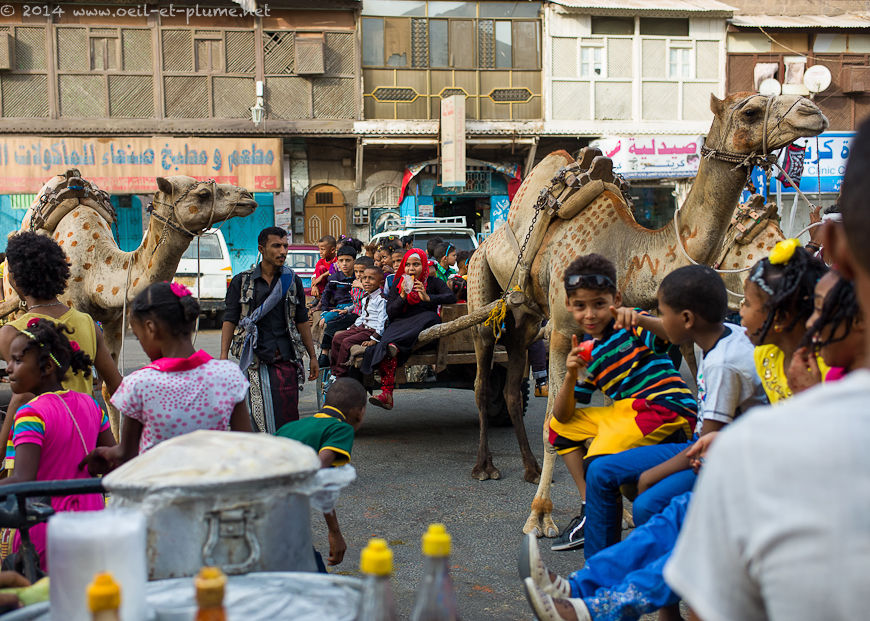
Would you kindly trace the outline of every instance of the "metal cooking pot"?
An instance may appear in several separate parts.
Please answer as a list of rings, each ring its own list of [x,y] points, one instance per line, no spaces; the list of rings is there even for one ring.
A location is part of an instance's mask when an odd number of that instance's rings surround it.
[[[221,567],[226,574],[272,571],[317,571],[311,541],[309,492],[319,461],[311,449],[297,442],[263,435],[222,432],[196,432],[161,443],[145,454],[151,459],[137,471],[136,458],[105,478],[105,486],[111,493],[110,506],[135,507],[145,514],[147,522],[147,555],[150,580],[193,576],[205,565]],[[232,435],[237,443],[241,435],[250,459],[263,458],[267,477],[250,476],[251,467],[232,469],[232,456],[225,455],[226,446],[208,446],[212,440],[222,444]],[[196,464],[178,456],[187,455],[195,462],[198,457],[221,455],[221,476],[203,472]],[[162,450],[167,453],[168,465],[155,453]],[[282,463],[276,463],[282,451],[287,453]],[[196,440],[196,450],[184,451]],[[209,438],[198,434],[219,434]]]

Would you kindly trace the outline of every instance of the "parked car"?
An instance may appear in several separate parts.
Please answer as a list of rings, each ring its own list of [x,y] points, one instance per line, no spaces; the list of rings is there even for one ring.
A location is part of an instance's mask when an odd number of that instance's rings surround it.
[[[197,239],[192,240],[191,244],[182,256],[173,280],[188,287],[194,295],[198,297],[203,317],[220,323],[225,307],[226,290],[233,276],[229,252],[222,231],[215,229],[211,229]],[[197,270],[197,256],[199,256],[199,270]]]
[[[305,291],[306,295],[310,295],[311,282],[314,275],[315,267],[317,262],[320,258],[319,252],[317,246],[305,245],[290,245],[285,264],[292,269],[301,278]]]
[[[407,216],[402,219],[400,227],[393,230],[384,231],[373,236],[372,241],[380,243],[390,238],[400,238],[406,236],[412,236],[414,240],[414,247],[426,250],[428,241],[435,237],[439,237],[443,240],[450,243],[458,250],[474,250],[479,246],[475,231],[467,226],[465,216],[447,217],[442,218],[423,216]]]

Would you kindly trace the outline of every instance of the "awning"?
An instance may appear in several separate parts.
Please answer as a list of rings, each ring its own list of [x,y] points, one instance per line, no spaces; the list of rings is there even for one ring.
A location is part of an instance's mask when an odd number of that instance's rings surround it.
[[[643,13],[658,13],[699,15],[704,14],[709,15],[730,16],[734,14],[736,8],[715,0],[657,0],[653,3],[649,0],[551,0],[552,3],[571,9],[580,9],[589,14],[596,14],[617,15]]]
[[[731,24],[737,27],[757,28],[786,29],[816,29],[820,28],[839,29],[863,29],[870,28],[870,14],[856,14],[852,13],[833,16],[821,15],[803,15],[797,16],[775,15],[741,15],[733,17],[729,20]]]

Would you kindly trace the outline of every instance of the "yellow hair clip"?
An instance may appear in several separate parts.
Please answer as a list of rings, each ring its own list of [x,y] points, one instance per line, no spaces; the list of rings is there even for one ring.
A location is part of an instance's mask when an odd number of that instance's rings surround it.
[[[786,264],[793,256],[797,248],[801,246],[800,241],[794,238],[790,238],[779,242],[775,245],[768,258],[771,265]]]

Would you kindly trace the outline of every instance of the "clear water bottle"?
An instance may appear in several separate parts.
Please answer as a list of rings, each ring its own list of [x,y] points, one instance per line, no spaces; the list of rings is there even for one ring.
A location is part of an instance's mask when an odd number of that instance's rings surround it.
[[[363,591],[357,616],[357,621],[397,621],[391,578],[393,567],[393,554],[384,539],[373,538],[362,551],[360,559],[360,569],[365,577]]]
[[[459,617],[455,595],[449,571],[449,557],[451,550],[451,538],[443,524],[431,524],[422,538],[422,550],[425,557],[424,576],[416,597],[415,603],[410,621],[458,621]]]

